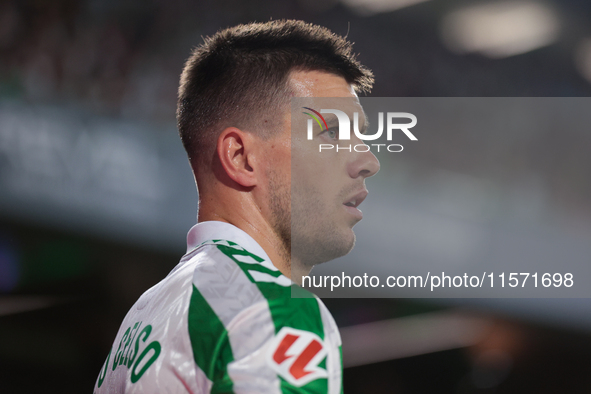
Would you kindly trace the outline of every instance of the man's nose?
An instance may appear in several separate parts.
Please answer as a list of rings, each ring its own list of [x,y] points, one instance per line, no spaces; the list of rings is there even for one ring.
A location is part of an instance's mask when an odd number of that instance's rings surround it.
[[[379,161],[375,155],[369,150],[370,146],[366,145],[366,147],[361,149],[368,151],[355,152],[356,158],[350,163],[349,170],[349,174],[352,178],[356,178],[360,176],[364,178],[370,177],[374,175],[379,171],[380,167]]]

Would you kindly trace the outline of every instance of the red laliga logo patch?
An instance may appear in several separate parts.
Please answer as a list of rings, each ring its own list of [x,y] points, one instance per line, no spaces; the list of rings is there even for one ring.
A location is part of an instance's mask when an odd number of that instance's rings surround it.
[[[322,341],[317,335],[310,332],[296,329],[289,327],[283,327],[272,342],[268,356],[268,362],[277,373],[291,384],[298,387],[302,386],[314,380],[321,378],[326,378],[328,375],[325,369],[318,367],[318,364],[326,357],[327,352]]]

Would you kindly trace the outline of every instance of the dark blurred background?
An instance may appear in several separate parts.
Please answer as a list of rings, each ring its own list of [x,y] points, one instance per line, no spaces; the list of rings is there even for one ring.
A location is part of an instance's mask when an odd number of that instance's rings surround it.
[[[123,317],[139,295],[166,275],[184,254],[186,232],[196,221],[197,197],[189,167],[176,134],[174,115],[178,77],[191,48],[220,28],[250,21],[291,18],[322,24],[353,41],[360,60],[375,72],[377,82],[370,96],[488,96],[585,97],[591,94],[591,3],[585,0],[542,1],[378,0],[205,1],[75,0],[0,0],[0,293],[0,393],[90,393]],[[591,393],[590,300],[521,300],[518,306],[486,300],[330,299],[325,301],[343,331],[346,393]],[[503,181],[511,185],[530,184],[523,213],[544,198],[563,234],[591,240],[591,161],[587,136],[557,139],[540,136],[533,145],[507,150],[505,166],[521,176]],[[462,147],[450,134],[445,157],[435,151],[412,154],[407,164],[422,173],[434,168],[453,171]],[[531,223],[533,214],[515,217]],[[503,140],[490,142],[502,150]]]

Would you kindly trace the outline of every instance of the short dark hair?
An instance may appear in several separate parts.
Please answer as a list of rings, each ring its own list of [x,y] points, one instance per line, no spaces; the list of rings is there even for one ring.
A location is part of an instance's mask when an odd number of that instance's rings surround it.
[[[190,160],[197,159],[200,164],[209,157],[213,157],[217,136],[224,128],[233,126],[253,132],[268,133],[277,125],[275,110],[289,103],[288,75],[293,71],[325,71],[342,77],[359,92],[369,92],[373,83],[373,73],[357,61],[350,42],[323,27],[295,20],[277,20],[264,23],[253,23],[225,29],[205,39],[203,44],[195,48],[185,65],[181,76],[177,110],[177,119],[180,136]]]

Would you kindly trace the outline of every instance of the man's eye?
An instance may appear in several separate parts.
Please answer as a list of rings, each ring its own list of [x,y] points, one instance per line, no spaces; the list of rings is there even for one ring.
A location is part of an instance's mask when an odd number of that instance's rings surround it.
[[[337,131],[333,129],[327,129],[326,132],[329,138],[334,139],[336,139],[338,135]]]

